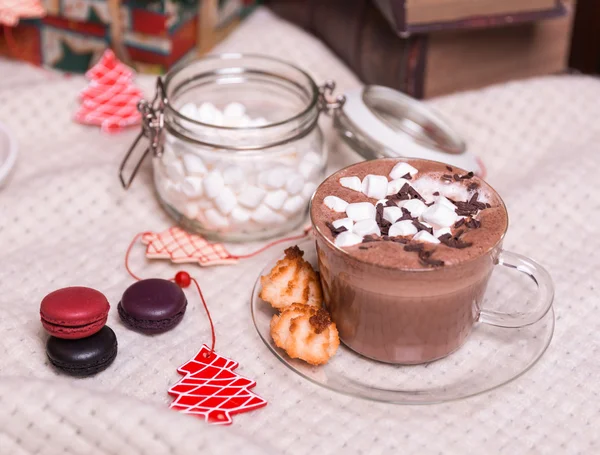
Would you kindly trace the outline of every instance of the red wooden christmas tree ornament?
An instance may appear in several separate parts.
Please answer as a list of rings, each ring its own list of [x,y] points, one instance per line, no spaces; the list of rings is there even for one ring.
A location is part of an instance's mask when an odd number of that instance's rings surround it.
[[[238,363],[234,361],[218,355],[207,346],[205,344],[194,358],[178,368],[178,372],[184,376],[181,380],[169,389],[168,393],[175,398],[170,407],[184,413],[196,415],[213,424],[228,425],[232,423],[232,415],[257,409],[264,406],[268,403],[249,389],[255,386],[256,382],[236,374],[233,370],[238,367]]]
[[[117,59],[112,50],[108,49],[104,53],[99,62],[86,72],[86,77],[91,81],[89,86],[80,93],[82,103],[75,115],[75,121],[85,124],[100,126],[102,131],[111,133],[120,131],[126,127],[139,124],[141,120],[141,115],[137,108],[137,103],[142,99],[143,93],[133,82],[134,72]]]

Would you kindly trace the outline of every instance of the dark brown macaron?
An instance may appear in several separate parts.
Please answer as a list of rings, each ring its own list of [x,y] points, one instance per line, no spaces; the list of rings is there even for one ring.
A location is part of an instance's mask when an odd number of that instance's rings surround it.
[[[181,288],[172,281],[161,279],[145,279],[137,282],[130,286],[124,293],[118,305],[118,312],[122,320],[128,327],[148,334],[161,333],[169,330],[176,326],[184,316],[187,305],[187,299]]]

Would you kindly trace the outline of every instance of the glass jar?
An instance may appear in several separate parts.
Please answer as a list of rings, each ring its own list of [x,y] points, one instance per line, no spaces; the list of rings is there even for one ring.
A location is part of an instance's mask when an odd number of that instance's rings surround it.
[[[226,54],[203,58],[169,72],[163,82],[159,77],[156,97],[152,104],[143,101],[139,106],[144,118],[144,135],[150,138],[150,146],[146,153],[153,151],[154,182],[159,200],[168,213],[184,228],[212,239],[231,241],[257,240],[282,234],[298,226],[306,217],[309,201],[318,184],[322,181],[327,161],[327,154],[318,120],[320,112],[334,106],[326,101],[325,94],[333,90],[333,83],[319,87],[307,73],[289,63],[273,58],[254,55]],[[188,113],[186,105],[210,103],[221,111],[231,103],[239,103],[244,106],[248,117],[261,120],[264,124],[252,126],[221,126],[211,123],[204,123]],[[128,187],[132,178],[126,183],[121,174],[122,183]],[[122,171],[133,147],[122,165]]]

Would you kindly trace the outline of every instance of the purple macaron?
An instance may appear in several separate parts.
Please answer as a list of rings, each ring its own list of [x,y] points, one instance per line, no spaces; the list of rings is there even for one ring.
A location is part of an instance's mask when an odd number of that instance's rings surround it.
[[[184,315],[187,305],[187,299],[181,288],[172,281],[161,279],[146,279],[137,282],[130,286],[124,293],[118,305],[118,313],[123,322],[129,327],[142,332],[151,334],[164,332],[170,330],[180,322]]]

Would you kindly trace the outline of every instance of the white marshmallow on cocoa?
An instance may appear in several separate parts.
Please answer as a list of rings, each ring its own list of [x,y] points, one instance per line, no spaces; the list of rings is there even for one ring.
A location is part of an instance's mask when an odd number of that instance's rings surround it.
[[[453,211],[455,211],[457,207],[448,199],[442,195],[441,195],[437,197],[435,202],[436,204],[440,204],[448,208]]]
[[[243,189],[238,195],[238,200],[239,204],[250,209],[253,209],[259,206],[263,199],[266,193],[264,189],[251,185],[246,185]]]
[[[223,178],[221,173],[217,170],[213,170],[207,174],[203,181],[204,187],[204,191],[207,197],[211,199],[216,198],[225,186]]]
[[[362,243],[363,238],[355,233],[348,231],[343,232],[336,236],[335,241],[335,245],[339,247],[346,247],[351,246]]]
[[[349,177],[344,177],[339,180],[340,185],[344,187],[358,192],[362,192],[362,183],[359,177],[357,176],[353,176]]]
[[[409,164],[405,162],[398,162],[393,168],[390,172],[389,177],[393,180],[401,178],[408,174],[412,176],[416,175],[418,172],[418,170]]]
[[[274,211],[262,203],[251,215],[251,219],[257,223],[267,225],[281,223],[285,222],[286,218],[282,215]]]
[[[224,169],[222,173],[224,181],[226,185],[236,186],[244,182],[245,176],[244,172],[241,167],[233,165],[228,167]]]
[[[327,207],[336,212],[341,213],[345,211],[349,205],[346,201],[336,196],[331,195],[325,197],[323,202]]]
[[[410,185],[409,181],[403,178],[398,178],[388,182],[387,187],[387,195],[397,194],[402,188],[404,185],[408,183]]]
[[[181,183],[181,189],[184,194],[192,198],[198,197],[203,194],[203,183],[201,178],[197,177],[189,176],[184,179]]]
[[[229,187],[224,187],[218,195],[214,198],[214,202],[217,209],[224,215],[228,215],[233,209],[237,204],[237,199],[235,194]]]
[[[205,165],[203,160],[198,156],[192,153],[184,153],[182,157],[184,167],[187,173],[193,175],[204,175],[207,171],[206,165]]]
[[[419,217],[427,208],[426,204],[421,201],[422,200],[416,199],[409,200],[400,202],[399,206],[404,208],[410,212],[411,216],[415,217]]]
[[[348,217],[354,221],[360,221],[366,219],[375,219],[376,215],[376,207],[372,203],[368,202],[360,202],[348,204],[345,210]]]
[[[352,230],[354,223],[352,219],[348,218],[342,218],[336,220],[332,222],[333,227],[337,229],[343,226],[348,230],[346,231],[352,231]]]
[[[411,220],[404,220],[395,223],[390,226],[388,233],[389,237],[400,236],[405,236],[412,235],[417,233],[417,229],[414,225]]]
[[[455,211],[440,203],[436,203],[426,209],[421,215],[422,219],[433,226],[437,228],[445,227],[449,227],[453,225],[459,217],[455,212]]]
[[[233,221],[237,224],[241,224],[245,223],[250,220],[251,214],[251,212],[241,207],[237,206],[232,209],[230,216]]]
[[[381,234],[380,229],[377,223],[374,219],[365,219],[355,223],[352,229],[352,232],[363,237],[367,235],[373,235],[380,236]]]
[[[228,218],[224,216],[215,209],[209,209],[204,212],[204,217],[205,215],[206,220],[209,224],[208,228],[219,229],[229,226]]]
[[[362,179],[362,192],[368,197],[376,199],[383,199],[387,194],[387,187],[388,181],[385,176],[369,174]]]
[[[300,193],[304,186],[304,180],[302,176],[295,174],[293,174],[288,176],[287,182],[285,186],[286,191],[291,195],[295,195]]]
[[[305,202],[304,197],[297,195],[289,198],[284,203],[282,208],[283,212],[289,215],[297,213],[303,206]]]
[[[444,228],[434,229],[433,231],[433,235],[437,238],[438,238],[446,234],[452,234],[452,232],[450,228],[448,227],[442,227]]]
[[[440,242],[437,238],[428,232],[424,230],[422,230],[413,236],[412,240],[415,241],[423,242],[428,243],[439,244]]]
[[[277,191],[268,192],[264,199],[264,203],[271,208],[275,210],[281,209],[287,197],[287,192],[284,190],[275,190]]]
[[[401,208],[395,206],[392,206],[388,207],[384,207],[383,212],[383,218],[391,223],[395,223],[397,220],[403,216],[403,212],[402,212]]]

